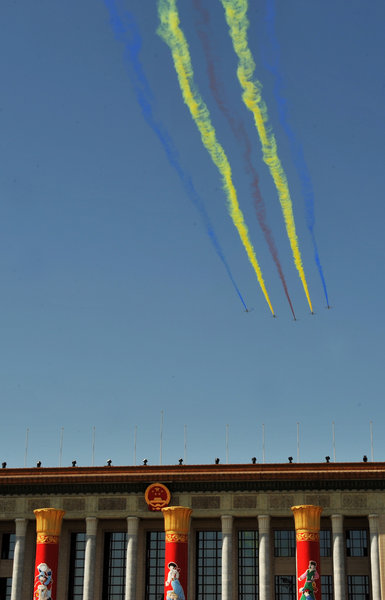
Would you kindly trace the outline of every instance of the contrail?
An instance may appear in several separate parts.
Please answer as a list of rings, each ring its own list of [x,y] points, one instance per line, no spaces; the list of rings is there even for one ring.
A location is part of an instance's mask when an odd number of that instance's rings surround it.
[[[260,267],[256,257],[254,249],[249,239],[247,227],[244,220],[243,214],[239,206],[237,195],[232,179],[231,167],[223,148],[217,140],[215,130],[211,122],[209,111],[200,94],[195,84],[188,45],[184,35],[179,25],[179,16],[176,6],[176,0],[159,0],[158,7],[160,22],[158,32],[170,48],[183,98],[188,107],[201,135],[202,141],[222,177],[223,186],[226,193],[229,212],[247,253],[249,259],[255,271],[257,278],[273,316],[274,312],[269,298]]]
[[[248,308],[236,283],[216,235],[202,200],[198,194],[189,175],[185,172],[180,163],[179,157],[173,141],[161,121],[154,116],[153,109],[153,94],[140,61],[139,55],[142,43],[139,29],[132,14],[126,11],[120,17],[114,0],[103,0],[109,12],[111,24],[117,39],[123,43],[125,48],[125,56],[130,76],[138,102],[141,108],[144,119],[157,136],[161,143],[170,163],[177,173],[189,198],[198,211],[217,254],[222,262],[235,290],[247,312]]]
[[[248,109],[252,112],[261,143],[264,161],[268,166],[276,186],[293,255],[294,261],[300,277],[311,312],[313,311],[301,258],[296,231],[291,200],[286,176],[284,172],[277,153],[275,136],[267,125],[268,118],[267,109],[261,95],[262,84],[254,78],[255,64],[248,45],[247,30],[249,23],[246,15],[248,6],[247,0],[221,0],[224,9],[234,48],[238,58],[238,64],[237,75],[243,91],[242,98]]]
[[[314,251],[314,256],[322,283],[328,308],[329,308],[329,302],[326,284],[319,256],[314,229],[315,224],[314,203],[314,192],[310,174],[305,159],[302,146],[296,136],[289,123],[287,105],[283,92],[284,85],[281,73],[279,55],[280,57],[280,50],[275,27],[275,19],[276,13],[274,0],[267,0],[266,9],[266,17],[265,21],[271,47],[270,52],[271,61],[264,59],[264,65],[273,75],[275,79],[274,92],[278,106],[280,122],[288,138],[293,159],[294,164],[297,170],[301,184],[303,196],[305,201],[305,209],[307,226],[310,232]]]
[[[258,222],[263,233],[270,252],[277,269],[287,299],[294,319],[296,318],[275,243],[271,230],[267,222],[266,213],[266,209],[263,197],[260,190],[258,174],[251,160],[251,143],[246,131],[241,120],[237,120],[233,115],[228,105],[223,86],[215,67],[216,60],[211,47],[209,36],[206,32],[203,27],[209,27],[209,13],[204,7],[201,0],[194,0],[194,4],[201,17],[198,27],[198,34],[201,40],[207,64],[209,79],[209,84],[215,100],[218,106],[228,122],[235,138],[243,145],[243,154],[246,172],[250,174],[251,178],[252,190]]]

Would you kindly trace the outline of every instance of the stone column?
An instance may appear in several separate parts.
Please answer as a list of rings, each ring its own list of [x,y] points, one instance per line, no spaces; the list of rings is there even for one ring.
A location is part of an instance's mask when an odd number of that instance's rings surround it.
[[[296,533],[296,556],[297,586],[298,598],[303,598],[306,590],[309,594],[309,600],[321,600],[322,592],[320,582],[320,543],[319,536],[322,507],[313,505],[300,505],[291,507],[294,516]]]
[[[127,517],[127,544],[126,567],[126,577],[125,600],[136,600],[136,583],[137,561],[137,545],[138,541],[139,519],[138,517]]]
[[[232,558],[233,536],[233,517],[230,515],[221,515],[222,531],[222,555],[221,584],[222,591],[221,596],[222,600],[232,600],[232,589],[233,577]]]
[[[379,567],[379,554],[378,531],[378,514],[370,514],[368,517],[369,522],[370,544],[370,553],[371,571],[372,593],[372,599],[381,598],[380,568]]]
[[[379,556],[380,570],[381,588],[384,596],[385,594],[385,514],[381,513],[378,520],[379,544]]]
[[[15,546],[14,553],[12,577],[11,600],[22,600],[22,592],[25,548],[25,538],[28,520],[24,518],[16,518],[15,521],[16,529],[15,534]]]
[[[173,591],[177,598],[183,599],[187,600],[188,566],[188,535],[192,510],[190,508],[179,506],[170,506],[162,509],[165,527],[165,587],[164,600],[167,600],[172,595],[168,593]]]
[[[95,565],[96,555],[96,539],[98,520],[96,517],[86,517],[86,535],[85,558],[83,592],[83,600],[94,600]]]
[[[56,600],[58,561],[59,541],[62,521],[65,511],[53,508],[43,508],[34,510],[36,517],[36,529],[37,533],[35,566],[34,577],[34,598],[49,598],[52,600]]]
[[[271,575],[270,554],[270,515],[258,515],[259,537],[259,600],[270,600],[270,585],[272,574]]]
[[[345,556],[344,547],[343,519],[343,515],[339,514],[331,515],[332,527],[332,536],[333,558],[333,569],[334,591],[334,600],[345,600],[345,577],[346,579],[344,556]]]

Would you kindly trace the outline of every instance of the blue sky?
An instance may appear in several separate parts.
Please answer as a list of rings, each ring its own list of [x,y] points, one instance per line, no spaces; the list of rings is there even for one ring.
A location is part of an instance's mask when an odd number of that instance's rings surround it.
[[[179,0],[181,20],[190,48],[197,84],[209,108],[218,137],[229,158],[239,199],[277,317],[273,319],[228,213],[220,178],[183,103],[168,47],[156,33],[158,20],[155,0],[119,0],[119,12],[130,11],[142,37],[141,63],[153,95],[153,115],[172,139],[184,173],[190,177],[207,212],[235,280],[251,312],[246,313],[211,242],[201,218],[138,103],[124,43],[116,38],[107,4],[101,0],[14,0],[4,0],[0,5],[2,93],[0,99],[0,261],[1,393],[0,458],[12,466],[24,466],[26,428],[29,432],[27,465],[58,466],[60,430],[64,427],[62,463],[91,464],[92,427],[96,430],[95,463],[133,464],[135,426],[137,430],[136,459],[159,464],[161,410],[164,415],[162,462],[171,465],[184,455],[184,433],[187,429],[187,461],[194,464],[225,460],[225,425],[229,425],[229,462],[248,462],[253,455],[262,461],[262,428],[265,424],[265,461],[284,463],[289,455],[297,457],[297,426],[300,422],[300,461],[317,461],[332,453],[332,421],[335,425],[337,459],[353,461],[370,454],[370,420],[373,424],[375,460],[384,460],[384,269],[384,117],[385,81],[383,28],[385,9],[383,1],[276,0],[275,30],[280,52],[280,67],[290,126],[302,146],[314,190],[317,243],[332,309],[328,311],[308,229],[300,182],[274,93],[274,77],[266,67],[269,39],[266,24],[266,1],[251,2],[249,39],[280,157],[289,181],[301,253],[315,314],[311,316],[292,258],[275,189],[263,159],[251,115],[242,104],[235,59],[220,0],[207,3],[215,62],[234,116],[242,121],[252,141],[252,157],[297,319],[293,320],[278,274],[258,225],[241,148],[215,102],[209,86],[207,66],[197,30],[198,15],[192,0]]]

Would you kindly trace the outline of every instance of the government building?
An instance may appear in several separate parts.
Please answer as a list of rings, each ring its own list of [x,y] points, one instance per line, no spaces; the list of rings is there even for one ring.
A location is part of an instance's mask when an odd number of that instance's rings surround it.
[[[0,600],[33,600],[36,541],[36,521],[34,510],[49,507],[65,511],[59,541],[59,560],[57,569],[57,600],[163,600],[165,583],[165,525],[161,505],[188,507],[192,509],[188,541],[188,580],[185,600],[296,600],[296,537],[292,506],[313,505],[321,507],[319,584],[323,600],[379,600],[385,597],[385,462],[259,464],[252,461],[248,464],[173,465],[169,466],[123,466],[48,468],[8,469],[4,462],[0,474]]]

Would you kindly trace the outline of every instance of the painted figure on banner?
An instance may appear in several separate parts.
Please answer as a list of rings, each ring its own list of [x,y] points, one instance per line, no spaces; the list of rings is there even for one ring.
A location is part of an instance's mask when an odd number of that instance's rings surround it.
[[[52,576],[52,571],[49,566],[45,563],[40,563],[37,568],[38,574],[35,578],[35,585],[34,600],[51,600]]]
[[[300,600],[304,600],[307,598],[314,600],[316,600],[315,594],[317,590],[315,580],[319,578],[319,575],[316,569],[317,565],[316,561],[310,561],[308,569],[297,579],[300,581],[306,580],[304,586],[299,590],[302,594]]]
[[[167,587],[171,585],[172,590],[167,591],[167,600],[185,600],[185,597],[183,589],[179,581],[180,569],[175,562],[169,562],[168,565],[169,572],[165,585]]]

